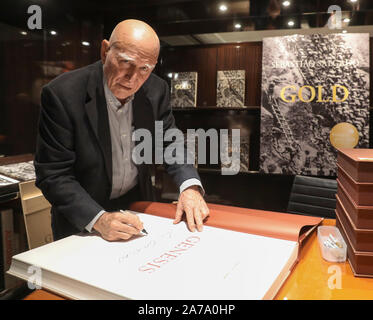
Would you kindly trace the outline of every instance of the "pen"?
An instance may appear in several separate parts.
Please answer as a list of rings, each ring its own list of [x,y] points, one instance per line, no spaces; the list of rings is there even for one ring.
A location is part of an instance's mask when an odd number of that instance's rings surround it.
[[[332,244],[333,243],[340,248],[341,248],[343,247],[341,243],[334,237],[333,236],[332,234],[329,234],[329,238],[332,240]]]
[[[148,232],[144,229],[142,229],[141,232],[143,235],[148,235]],[[120,210],[120,212],[125,213],[127,213],[123,210]]]

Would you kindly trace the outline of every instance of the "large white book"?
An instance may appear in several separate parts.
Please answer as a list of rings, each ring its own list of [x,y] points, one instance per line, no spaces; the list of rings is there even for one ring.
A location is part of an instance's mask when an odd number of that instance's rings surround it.
[[[107,242],[97,235],[75,235],[14,256],[9,273],[25,280],[35,280],[35,274],[39,274],[42,287],[65,297],[73,299],[166,299],[264,299],[272,298],[296,260],[298,252],[298,242],[250,234],[206,226],[202,232],[189,232],[184,222],[174,226],[172,219],[144,214],[138,214],[149,234],[121,242]]]

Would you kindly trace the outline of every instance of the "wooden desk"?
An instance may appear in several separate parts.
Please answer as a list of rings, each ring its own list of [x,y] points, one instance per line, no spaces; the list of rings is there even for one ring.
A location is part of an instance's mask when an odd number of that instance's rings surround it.
[[[301,250],[301,259],[278,293],[275,299],[302,300],[314,300],[319,299],[323,300],[342,299],[360,299],[373,300],[373,278],[358,278],[354,277],[350,266],[348,262],[342,263],[330,263],[322,259],[317,239],[316,229],[309,238],[305,242]],[[42,290],[37,290],[25,298],[27,300],[61,300],[63,298]],[[328,273],[328,269],[332,266],[339,267],[341,272],[341,289],[330,289],[328,283],[330,277],[336,274],[334,269]],[[324,220],[322,225],[335,225],[335,220]]]
[[[302,300],[352,300],[356,299],[373,300],[373,278],[360,278],[354,277],[350,266],[348,262],[340,263],[331,263],[326,261],[322,258],[317,238],[316,229],[304,244],[301,253],[300,260],[278,293],[275,299]],[[327,269],[335,267],[340,267],[341,277],[341,289],[329,289],[328,282],[330,277],[336,274],[335,270],[331,269],[329,274]],[[323,220],[322,225],[330,225],[335,226],[335,220]]]

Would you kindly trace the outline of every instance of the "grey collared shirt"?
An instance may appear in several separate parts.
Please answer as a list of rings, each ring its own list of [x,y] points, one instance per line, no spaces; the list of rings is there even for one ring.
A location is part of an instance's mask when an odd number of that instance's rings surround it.
[[[133,95],[122,105],[109,89],[104,78],[104,90],[106,99],[111,136],[112,154],[112,190],[110,199],[114,199],[123,195],[131,189],[137,184],[138,172],[136,165],[133,163],[131,155],[134,145],[134,141],[132,141],[132,118],[132,105]]]
[[[133,96],[129,97],[123,106],[120,101],[116,98],[108,87],[104,76],[103,82],[104,90],[108,113],[111,138],[112,152],[112,190],[110,199],[114,199],[123,195],[135,186],[138,182],[138,170],[132,159],[132,151],[134,147],[134,141],[132,141],[132,133],[133,129],[132,122],[133,118],[132,111],[132,104]],[[204,192],[201,182],[197,179],[194,178],[184,181],[180,187],[180,193],[191,186],[196,185],[200,187],[203,194]],[[91,232],[95,223],[105,211],[101,210],[95,217],[86,227],[87,231]]]

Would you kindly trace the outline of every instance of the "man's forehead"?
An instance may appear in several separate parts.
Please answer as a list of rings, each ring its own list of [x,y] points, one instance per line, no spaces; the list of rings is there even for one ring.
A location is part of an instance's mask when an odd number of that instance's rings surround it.
[[[136,50],[132,50],[128,48],[116,48],[116,55],[120,57],[127,60],[136,61],[146,63],[152,63],[156,62],[156,59],[150,55],[147,54],[143,52]]]
[[[118,51],[117,54],[118,56],[123,58],[127,60],[137,60],[138,56],[134,54],[128,53],[125,51]]]
[[[147,47],[148,46],[140,46],[136,44],[116,41],[115,43],[111,44],[111,47],[115,48],[116,51],[121,53],[125,53],[130,56],[137,56],[150,59],[156,56],[157,56],[157,50],[151,46]]]

